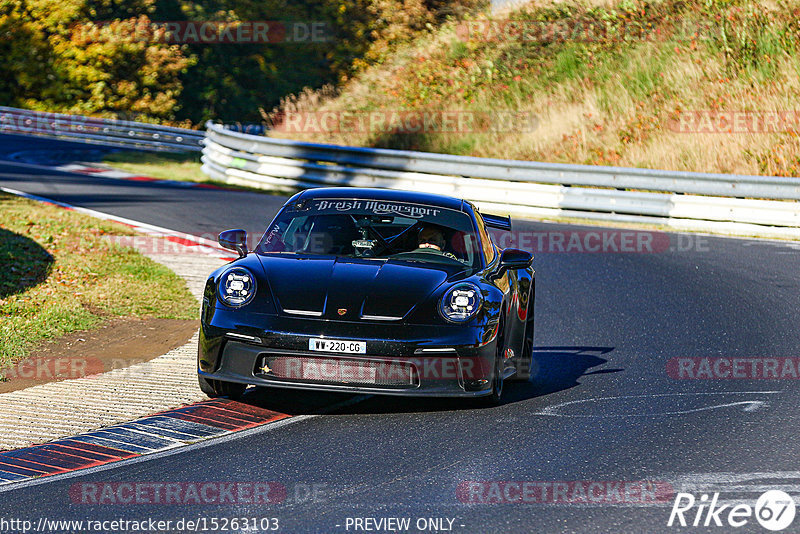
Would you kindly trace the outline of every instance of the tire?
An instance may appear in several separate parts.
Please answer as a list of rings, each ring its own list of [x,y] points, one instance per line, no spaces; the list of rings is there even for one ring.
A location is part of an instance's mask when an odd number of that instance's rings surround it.
[[[525,337],[523,341],[523,347],[522,354],[517,363],[517,372],[508,380],[515,382],[528,382],[531,378],[531,371],[533,363],[533,324],[531,321],[526,329]]]
[[[527,338],[527,335],[525,340],[524,340],[523,355],[517,362],[517,369],[515,374],[509,378],[509,381],[516,382],[529,382],[531,377],[532,357],[532,341]]]
[[[239,399],[247,388],[246,384],[235,383],[209,379],[202,376],[198,375],[198,381],[201,391],[211,398],[223,397],[227,397],[233,400]]]
[[[501,404],[504,383],[503,374],[505,348],[504,335],[504,321],[501,320],[498,331],[498,335],[491,394],[478,398],[478,405],[482,407],[492,407]]]
[[[517,371],[514,376],[510,378],[511,381],[518,382],[529,382],[531,378],[531,372],[533,364],[533,348],[535,325],[533,318],[533,304],[535,296],[535,286],[532,286],[529,298],[528,311],[526,318],[526,324],[525,333],[523,341],[522,353],[517,362]]]

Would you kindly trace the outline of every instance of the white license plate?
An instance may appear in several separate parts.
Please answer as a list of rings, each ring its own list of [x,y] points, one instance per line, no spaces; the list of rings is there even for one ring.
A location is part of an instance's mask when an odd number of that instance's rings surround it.
[[[334,340],[313,338],[309,340],[309,351],[340,353],[341,354],[366,354],[366,342],[360,341],[350,341]]]

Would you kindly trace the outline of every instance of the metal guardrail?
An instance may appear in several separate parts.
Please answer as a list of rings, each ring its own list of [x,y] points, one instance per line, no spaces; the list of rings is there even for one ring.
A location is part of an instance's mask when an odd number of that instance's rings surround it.
[[[115,147],[146,150],[177,152],[184,151],[201,151],[204,135],[202,131],[129,121],[97,118],[65,114],[40,112],[0,106],[0,133],[40,136]]]
[[[418,152],[316,144],[244,134],[227,130],[224,126],[208,123],[202,158],[204,173],[217,180],[283,191],[303,187],[339,185],[419,190],[446,194],[470,200],[483,207],[523,216],[557,216],[661,224],[684,229],[800,238],[800,178],[729,175],[515,161]]]

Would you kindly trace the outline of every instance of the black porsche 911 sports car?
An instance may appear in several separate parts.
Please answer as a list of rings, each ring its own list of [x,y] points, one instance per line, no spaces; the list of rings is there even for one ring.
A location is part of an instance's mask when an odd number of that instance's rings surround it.
[[[511,231],[510,218],[482,214],[468,201],[426,193],[356,188],[326,188],[302,191],[287,200],[253,251],[248,253],[244,230],[230,230],[219,234],[220,245],[239,252],[240,258],[212,273],[206,284],[202,306],[198,366],[200,388],[210,396],[240,397],[248,385],[413,396],[482,397],[486,403],[499,403],[505,378],[527,379],[531,364],[534,326],[534,276],[531,253],[514,249],[499,250],[490,237],[488,227]]]

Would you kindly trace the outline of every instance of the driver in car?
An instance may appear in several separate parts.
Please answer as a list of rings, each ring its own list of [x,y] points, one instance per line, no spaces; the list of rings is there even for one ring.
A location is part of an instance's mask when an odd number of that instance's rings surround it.
[[[443,250],[446,241],[442,231],[435,227],[431,226],[425,226],[420,231],[418,235],[418,248],[413,252],[437,252],[451,259],[457,260],[457,258],[452,254]]]

